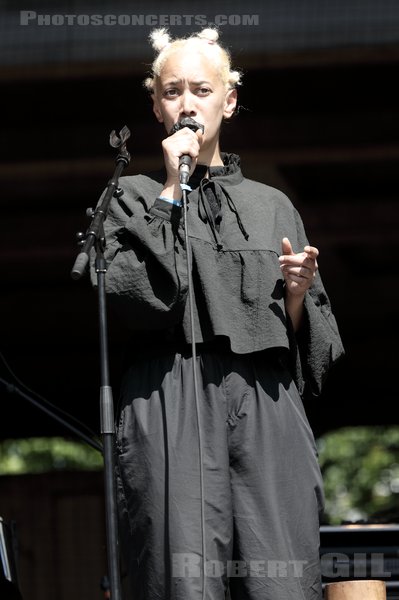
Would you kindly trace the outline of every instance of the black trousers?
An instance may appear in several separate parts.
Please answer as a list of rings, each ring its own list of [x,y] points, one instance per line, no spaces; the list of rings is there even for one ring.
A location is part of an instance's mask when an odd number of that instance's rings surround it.
[[[245,355],[203,353],[197,358],[201,429],[203,438],[203,455],[206,549],[205,566],[206,600],[223,600],[229,587],[232,600],[320,600],[322,596],[319,557],[319,512],[323,505],[322,484],[314,439],[299,395],[286,367],[277,360],[270,360],[267,354]],[[193,391],[192,357],[177,354],[138,362],[129,369],[123,385],[117,436],[117,474],[122,544],[131,583],[130,599],[138,600],[198,600],[202,597],[201,504],[197,421]]]

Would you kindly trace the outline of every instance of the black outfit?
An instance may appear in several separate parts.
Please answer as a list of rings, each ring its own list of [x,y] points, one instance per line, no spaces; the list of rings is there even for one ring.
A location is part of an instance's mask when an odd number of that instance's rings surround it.
[[[343,352],[337,326],[319,275],[306,295],[301,333],[295,336],[284,306],[284,282],[279,263],[282,237],[288,237],[298,253],[307,243],[300,216],[283,193],[243,177],[237,155],[223,155],[224,167],[211,167],[205,180],[205,167],[198,166],[190,181],[188,222],[192,253],[195,300],[194,315],[199,385],[204,477],[207,562],[206,599],[223,599],[229,575],[232,600],[315,600],[321,598],[318,552],[318,512],[322,505],[322,486],[314,440],[300,398],[305,393],[319,394],[329,368]],[[186,253],[180,207],[156,198],[162,191],[165,173],[121,178],[122,197],[113,202],[106,222],[108,272],[106,280],[109,298],[127,326],[134,332],[136,349],[124,381],[118,421],[118,488],[121,523],[132,581],[132,599],[169,598],[187,600],[201,598],[201,579],[198,572],[201,549],[199,462],[193,392],[190,328],[187,294]]]

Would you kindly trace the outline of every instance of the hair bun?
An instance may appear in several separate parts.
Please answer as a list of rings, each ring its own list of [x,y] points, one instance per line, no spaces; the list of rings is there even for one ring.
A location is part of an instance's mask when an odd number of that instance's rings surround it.
[[[149,38],[151,41],[152,47],[159,53],[168,45],[170,44],[171,40],[169,33],[166,28],[161,28],[154,30],[150,33]]]
[[[236,86],[241,85],[241,78],[242,76],[240,72],[238,71],[230,71],[230,77],[229,82],[233,87]]]
[[[198,33],[196,37],[207,40],[211,43],[213,43],[217,41],[219,37],[219,34],[217,30],[213,28],[207,28]]]
[[[219,44],[219,32],[215,26],[202,29],[199,33],[190,35],[184,38],[178,38],[173,40],[166,28],[158,28],[151,32],[149,36],[150,41],[157,54],[154,59],[152,64],[150,76],[144,81],[144,85],[148,92],[152,94],[156,91],[154,86],[156,79],[160,75],[165,63],[174,51],[185,49],[197,53],[203,53],[207,60],[214,62],[219,72],[219,75],[224,85],[230,89],[237,87],[241,84],[241,75],[240,71],[231,71],[231,59],[229,51]]]

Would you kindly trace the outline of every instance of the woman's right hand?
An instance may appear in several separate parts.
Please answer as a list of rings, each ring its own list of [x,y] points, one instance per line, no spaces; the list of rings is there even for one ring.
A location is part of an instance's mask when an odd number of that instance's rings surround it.
[[[190,175],[194,171],[201,147],[203,134],[200,129],[194,132],[186,126],[184,128],[169,136],[162,141],[162,146],[167,177],[164,188],[161,195],[165,196],[172,199],[180,199],[182,195],[179,180],[179,160],[182,155],[189,155],[192,159],[192,163],[190,171]]]

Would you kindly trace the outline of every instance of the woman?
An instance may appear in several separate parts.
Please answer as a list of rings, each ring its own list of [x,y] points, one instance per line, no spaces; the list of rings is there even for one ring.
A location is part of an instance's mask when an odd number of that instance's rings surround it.
[[[314,439],[303,409],[301,394],[319,394],[328,370],[342,353],[341,339],[317,270],[318,250],[308,244],[300,217],[285,195],[266,185],[248,180],[242,174],[238,155],[221,153],[218,140],[222,121],[234,116],[240,73],[232,70],[227,52],[217,43],[218,32],[208,29],[189,38],[172,42],[165,30],[156,30],[151,36],[157,56],[145,84],[152,96],[154,114],[169,134],[162,143],[164,162],[163,172],[121,178],[122,196],[112,202],[106,224],[109,298],[133,336],[130,361],[122,389],[117,438],[117,471],[121,529],[134,599],[172,598],[177,600],[225,598],[228,586],[232,600],[313,600],[321,598],[318,546],[318,513],[322,506],[322,486]],[[191,245],[195,342],[197,346],[198,414],[194,395],[186,248],[182,218],[179,159],[183,154],[192,157],[188,211],[188,231]],[[185,116],[204,126],[204,131],[175,127]]]

